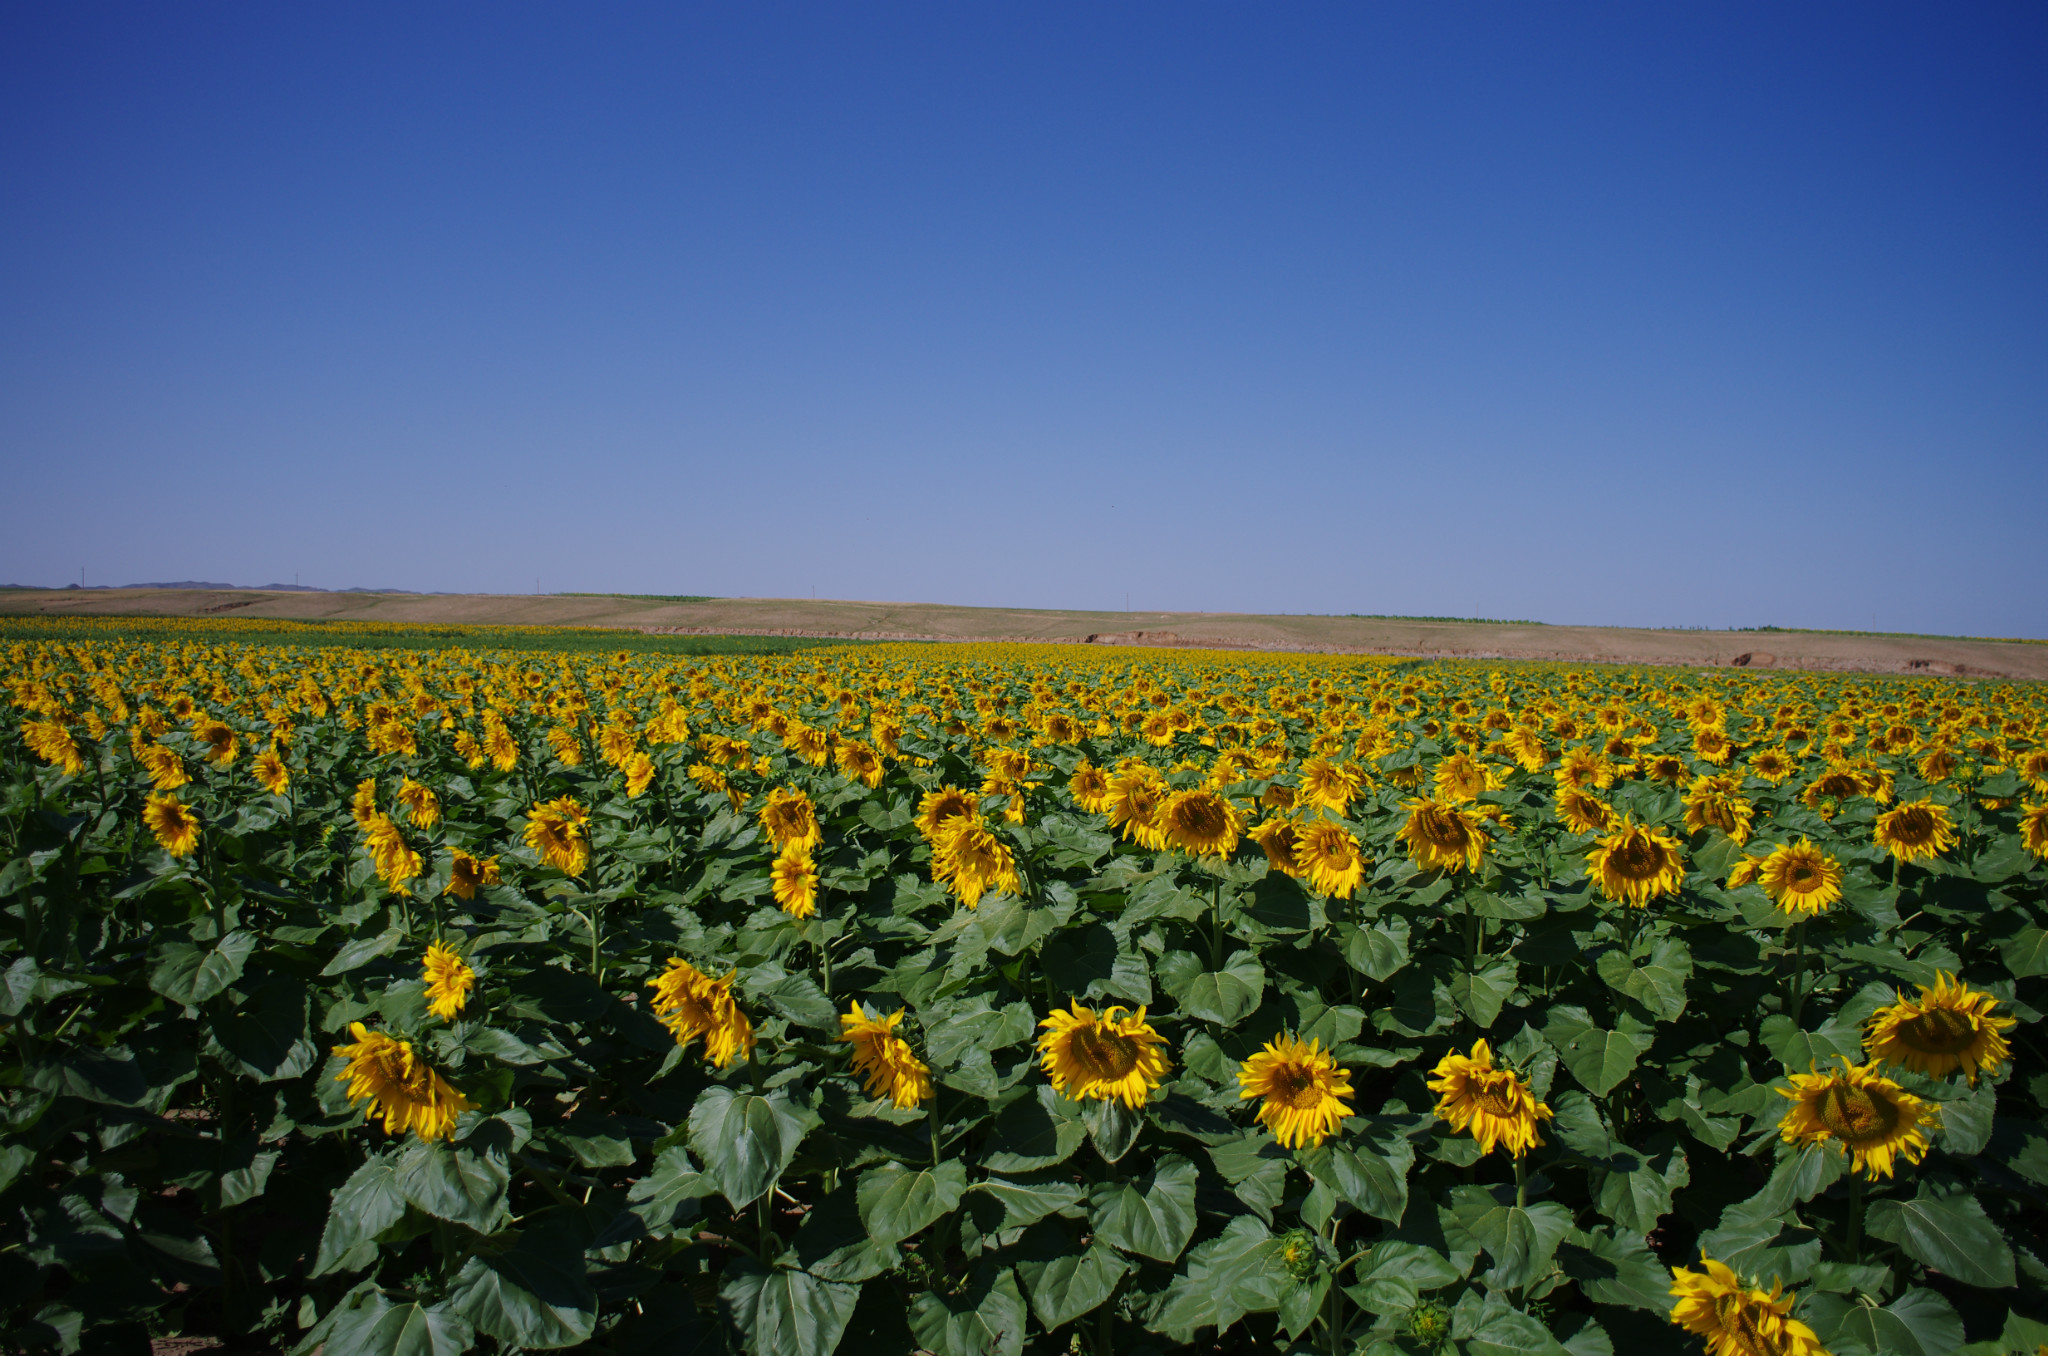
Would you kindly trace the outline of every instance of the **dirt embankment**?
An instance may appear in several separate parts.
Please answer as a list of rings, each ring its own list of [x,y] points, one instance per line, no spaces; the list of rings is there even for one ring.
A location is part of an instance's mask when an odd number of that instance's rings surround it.
[[[1745,633],[1221,613],[1112,613],[824,600],[732,599],[679,603],[621,596],[304,593],[251,590],[62,590],[0,593],[0,613],[64,616],[158,615],[395,622],[595,626],[668,634],[725,634],[926,641],[1007,641],[1456,658],[1654,664],[2048,679],[2048,644],[1789,632]]]

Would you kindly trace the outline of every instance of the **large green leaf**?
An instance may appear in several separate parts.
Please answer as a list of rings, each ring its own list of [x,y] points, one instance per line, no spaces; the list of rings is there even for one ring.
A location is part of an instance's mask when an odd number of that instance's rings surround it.
[[[1051,1330],[1094,1310],[1109,1298],[1132,1264],[1107,1245],[1097,1240],[1082,1251],[1069,1252],[1049,1260],[1021,1262],[1017,1269],[1031,1300],[1032,1309],[1044,1327]]]
[[[957,1208],[966,1185],[965,1167],[960,1161],[948,1159],[935,1169],[926,1167],[911,1168],[899,1163],[886,1163],[868,1171],[860,1179],[857,1190],[859,1213],[871,1238],[883,1244],[893,1244],[909,1238]]]
[[[765,1269],[750,1259],[738,1258],[726,1268],[720,1291],[753,1356],[829,1356],[836,1348],[859,1299],[860,1286],[819,1279],[800,1270],[784,1267]]]
[[[1406,966],[1410,958],[1410,926],[1405,918],[1395,916],[1352,931],[1346,943],[1345,956],[1347,963],[1376,982],[1384,983]]]
[[[2048,931],[2037,925],[2030,924],[2000,944],[2000,954],[2009,972],[2016,978],[2026,978],[2048,974]]]
[[[1605,982],[1667,1021],[1676,1021],[1686,1007],[1686,983],[1692,972],[1692,957],[1685,943],[1675,938],[1658,938],[1643,956],[1633,958],[1620,950],[1609,950],[1599,957],[1595,968]]]
[[[1091,1224],[1096,1234],[1119,1248],[1169,1263],[1178,1258],[1192,1236],[1195,1223],[1196,1169],[1186,1158],[1168,1154],[1160,1159],[1148,1180],[1098,1186],[1092,1194]]]
[[[1514,960],[1499,960],[1479,971],[1460,970],[1450,978],[1449,987],[1452,998],[1481,1031],[1489,1029],[1498,1017],[1501,1008],[1515,988],[1518,968]]]
[[[1027,1325],[1027,1311],[1013,1271],[1008,1268],[993,1271],[985,1267],[978,1271],[966,1289],[957,1293],[924,1292],[913,1300],[909,1316],[911,1330],[922,1347],[936,1356],[1020,1356]]]
[[[1085,1196],[1082,1187],[1072,1182],[1058,1180],[1034,1183],[1014,1182],[992,1177],[973,1185],[970,1189],[986,1192],[1004,1206],[1003,1229],[1024,1227],[1054,1213],[1075,1205]]]
[[[395,1167],[395,1184],[409,1202],[429,1215],[488,1233],[495,1229],[507,1210],[506,1194],[509,1176],[505,1163],[497,1156],[442,1142],[414,1142],[399,1154]]]
[[[1883,1199],[1871,1202],[1865,1221],[1872,1236],[1899,1244],[1908,1256],[1935,1270],[1967,1284],[1992,1289],[2008,1289],[2016,1284],[2014,1256],[2008,1244],[1974,1195],[1935,1196],[1923,1185],[1922,1194],[1911,1200]]]
[[[463,1267],[451,1289],[451,1306],[481,1331],[506,1343],[531,1349],[549,1349],[573,1346],[588,1340],[596,1328],[598,1300],[584,1272],[581,1249],[572,1233],[530,1229],[511,1252],[475,1254]]]
[[[1624,1148],[1609,1159],[1595,1198],[1600,1213],[1623,1229],[1648,1235],[1671,1210],[1675,1192],[1691,1182],[1688,1161],[1683,1153],[1673,1149],[1661,1171],[1649,1159]]]
[[[1361,1138],[1348,1145],[1333,1141],[1308,1152],[1302,1161],[1310,1174],[1356,1208],[1376,1218],[1397,1224],[1406,1212],[1408,1200],[1408,1176],[1414,1161],[1414,1144],[1404,1136],[1392,1135],[1368,1140]]]
[[[1189,1016],[1230,1027],[1260,1007],[1265,983],[1265,970],[1251,951],[1241,950],[1234,952],[1220,971],[1203,971],[1197,958],[1186,952],[1168,952],[1156,966],[1160,984]]]
[[[628,1189],[628,1211],[640,1220],[647,1233],[656,1238],[668,1238],[676,1227],[694,1218],[698,1213],[697,1201],[717,1190],[716,1185],[699,1172],[682,1146],[672,1146],[658,1154],[651,1171]]]
[[[1495,1261],[1488,1283],[1500,1288],[1513,1289],[1524,1287],[1546,1273],[1559,1243],[1573,1224],[1570,1210],[1550,1201],[1524,1207],[1513,1204],[1511,1191],[1503,1198],[1485,1187],[1460,1185],[1451,1192],[1451,1213],[1460,1225]]]
[[[815,1121],[809,1112],[794,1105],[780,1090],[765,1096],[715,1084],[700,1093],[688,1119],[689,1143],[734,1209],[744,1207],[768,1192],[792,1159],[799,1143]]]
[[[1221,1235],[1195,1247],[1189,1255],[1185,1271],[1171,1283],[1148,1321],[1148,1327],[1185,1345],[1200,1327],[1229,1328],[1247,1313],[1277,1311],[1284,1296],[1298,1284],[1281,1258],[1281,1244],[1260,1221],[1245,1216],[1232,1220]]]
[[[1770,1014],[1760,1024],[1759,1033],[1765,1046],[1789,1072],[1804,1074],[1836,1065],[1838,1055],[1854,1063],[1861,1060],[1861,1033],[1853,1026],[1829,1022],[1813,1033],[1801,1030],[1784,1014]]]
[[[1809,1296],[1800,1313],[1824,1343],[1845,1345],[1852,1342],[1883,1356],[1953,1356],[1966,1340],[1963,1324],[1947,1301],[1931,1290],[1911,1288],[1883,1308],[1842,1295],[1817,1293]]]
[[[1087,1135],[1081,1106],[1063,1097],[1047,1084],[1040,1083],[1030,1095],[1011,1101],[998,1116],[984,1164],[991,1171],[1005,1173],[1027,1172],[1056,1165],[1071,1157]]]
[[[1585,1008],[1567,1005],[1550,1009],[1543,1034],[1558,1050],[1565,1067],[1581,1085],[1597,1096],[1605,1096],[1634,1070],[1641,1055],[1649,1050],[1654,1040],[1654,1030],[1624,1011],[1615,1030],[1599,1029]]]
[[[170,942],[159,949],[148,979],[151,988],[174,1002],[190,1006],[199,1004],[221,993],[241,977],[246,963],[255,950],[259,940],[254,933],[236,930],[228,933],[215,945],[204,949],[186,941]]]
[[[354,939],[345,944],[330,963],[321,972],[322,977],[331,977],[358,969],[372,961],[392,954],[406,941],[405,932],[395,927],[381,933]]]
[[[428,1306],[415,1302],[396,1303],[380,1292],[372,1292],[356,1305],[337,1315],[326,1337],[325,1350],[357,1356],[460,1356],[475,1344],[471,1324],[445,1303]]]
[[[1601,1230],[1588,1234],[1573,1231],[1557,1250],[1558,1265],[1594,1302],[1642,1308],[1662,1317],[1670,1313],[1672,1274],[1648,1249],[1641,1234],[1628,1228],[1613,1231]]]

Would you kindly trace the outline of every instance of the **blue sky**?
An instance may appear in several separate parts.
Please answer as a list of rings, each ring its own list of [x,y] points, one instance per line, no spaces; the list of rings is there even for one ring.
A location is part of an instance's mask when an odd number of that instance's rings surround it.
[[[859,598],[1059,607],[1443,614],[1640,625],[1807,625],[2048,637],[2048,10],[2031,4],[748,5],[12,5],[0,14],[0,446],[10,492],[0,582],[185,578],[511,592],[533,589]]]

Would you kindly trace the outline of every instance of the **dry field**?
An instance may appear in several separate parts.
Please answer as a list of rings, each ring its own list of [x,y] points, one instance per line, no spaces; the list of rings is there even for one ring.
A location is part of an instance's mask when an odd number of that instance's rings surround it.
[[[1197,612],[1133,613],[957,607],[933,604],[777,599],[727,599],[682,604],[616,595],[442,595],[280,592],[253,590],[0,591],[0,613],[52,616],[150,615],[613,627],[676,634],[746,634],[904,640],[1026,640],[1279,651],[1749,667],[1899,674],[1925,673],[2024,679],[2048,679],[2048,644],[1853,634],[1718,632]]]

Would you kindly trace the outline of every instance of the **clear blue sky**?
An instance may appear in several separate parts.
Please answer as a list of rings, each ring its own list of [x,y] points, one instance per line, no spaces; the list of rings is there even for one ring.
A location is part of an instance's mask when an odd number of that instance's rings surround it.
[[[1648,625],[1796,624],[2048,637],[2048,7],[1858,4],[227,5],[11,4],[0,17],[0,450],[8,493],[0,581],[206,579],[513,592],[533,589],[836,597],[1071,607],[1448,614]]]

